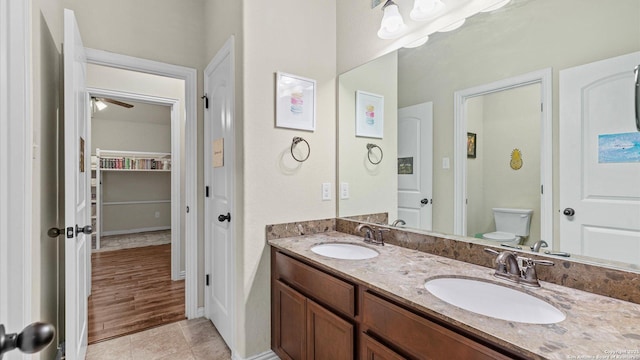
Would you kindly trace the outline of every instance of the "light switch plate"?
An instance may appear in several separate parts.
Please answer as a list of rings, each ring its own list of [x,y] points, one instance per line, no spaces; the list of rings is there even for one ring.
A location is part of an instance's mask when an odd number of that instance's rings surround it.
[[[322,183],[322,200],[324,201],[331,200],[331,183]]]
[[[450,167],[450,159],[448,157],[444,157],[443,159],[442,157],[442,168],[445,169],[449,169]]]
[[[340,185],[340,198],[343,199],[348,199],[349,197],[349,183],[347,182],[342,182]]]

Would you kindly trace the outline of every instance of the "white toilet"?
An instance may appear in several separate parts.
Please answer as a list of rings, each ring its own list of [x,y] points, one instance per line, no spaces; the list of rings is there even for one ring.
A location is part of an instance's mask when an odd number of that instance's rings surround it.
[[[496,231],[494,232],[483,234],[483,239],[513,245],[520,244],[522,237],[528,236],[530,231],[530,226],[533,210],[528,209],[496,208],[492,208],[496,225]]]

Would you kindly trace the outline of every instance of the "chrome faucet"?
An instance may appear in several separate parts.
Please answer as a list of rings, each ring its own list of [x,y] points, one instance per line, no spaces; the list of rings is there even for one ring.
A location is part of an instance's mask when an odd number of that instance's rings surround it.
[[[535,242],[533,246],[530,247],[533,252],[539,252],[540,248],[544,248],[548,247],[548,243],[547,242],[543,240],[538,240],[540,241]]]
[[[401,219],[398,219],[394,221],[391,225],[391,226],[396,227],[400,225],[406,225],[406,222],[405,221]]]
[[[554,266],[553,261],[543,260],[537,260],[518,256],[514,253],[510,251],[499,252],[493,249],[485,248],[484,250],[489,253],[496,255],[495,264],[495,271],[494,276],[499,278],[529,286],[536,287],[540,287],[535,266],[536,265]]]
[[[391,231],[389,229],[379,228],[375,228],[366,224],[359,224],[355,229],[355,233],[360,233],[365,229],[364,238],[363,237],[364,242],[383,246],[384,242],[383,233]]]

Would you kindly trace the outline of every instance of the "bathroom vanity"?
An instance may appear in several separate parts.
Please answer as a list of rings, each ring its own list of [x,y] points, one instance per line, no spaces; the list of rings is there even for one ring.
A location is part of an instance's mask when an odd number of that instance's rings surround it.
[[[640,357],[640,305],[544,282],[540,288],[530,288],[496,279],[492,269],[393,245],[375,246],[364,244],[361,237],[333,231],[269,240],[271,246],[272,292],[272,348],[281,359],[565,359],[582,356],[605,356],[615,350]],[[449,304],[432,295],[424,286],[428,280],[442,277],[470,278],[502,285],[530,294],[561,310],[566,316],[565,320],[551,324],[527,324],[502,320],[474,313]],[[310,249],[324,243],[343,243],[364,245],[379,253],[377,257],[361,260],[336,259],[316,254]]]

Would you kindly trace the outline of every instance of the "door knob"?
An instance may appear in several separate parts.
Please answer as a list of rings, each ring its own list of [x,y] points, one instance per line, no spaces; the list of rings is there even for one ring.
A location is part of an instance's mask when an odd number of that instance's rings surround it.
[[[54,227],[49,229],[48,228],[47,235],[52,238],[56,238],[62,234],[64,234],[64,228],[58,228]]]
[[[231,218],[230,212],[225,215],[222,214],[218,216],[218,221],[221,222],[227,221],[230,222]]]
[[[87,234],[85,235],[90,235],[93,231],[93,229],[91,225],[87,225],[83,227],[82,228],[77,225],[76,226],[76,235],[78,235],[80,233]]]
[[[420,203],[423,205],[427,205],[431,203],[432,203],[432,199],[423,198],[425,199],[421,199]]]
[[[5,334],[4,325],[0,324],[0,360],[2,359],[3,355],[7,352],[17,348],[21,351],[28,354],[39,352],[51,343],[54,338],[55,333],[55,329],[51,324],[36,322],[26,326],[20,334]]]
[[[566,208],[563,210],[563,214],[566,216],[574,216],[575,214],[575,210],[572,208]]]

